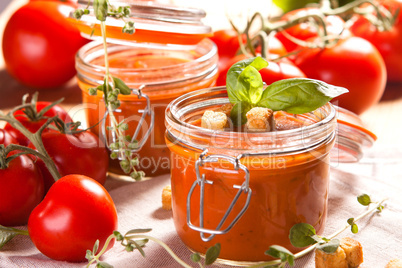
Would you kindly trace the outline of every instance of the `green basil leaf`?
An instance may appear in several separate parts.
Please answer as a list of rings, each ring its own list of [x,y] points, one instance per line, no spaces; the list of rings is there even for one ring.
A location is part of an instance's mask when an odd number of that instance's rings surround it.
[[[107,13],[108,11],[108,7],[107,0],[94,0],[93,5],[94,13],[96,17],[97,20],[102,21],[106,21]]]
[[[218,257],[220,253],[221,247],[219,243],[218,243],[213,246],[209,248],[208,249],[205,256],[205,265],[210,265],[215,262],[215,261]]]
[[[231,120],[234,126],[240,126],[246,123],[247,121],[246,114],[252,107],[248,102],[242,101],[235,104],[232,109],[230,115]]]
[[[314,227],[309,224],[305,223],[301,223],[294,225],[290,230],[289,237],[291,244],[296,247],[305,247],[316,243],[316,241],[312,238],[316,233]]]
[[[328,254],[335,253],[338,248],[340,244],[340,243],[339,239],[331,239],[330,241],[326,243],[320,244],[317,247],[317,249],[319,249],[323,251]]]
[[[321,81],[305,78],[292,78],[290,79],[286,79],[275,82],[268,86],[263,92],[261,99],[257,105],[257,106],[270,108],[275,111],[280,111],[280,110],[295,114],[298,114],[310,112],[322,106],[328,102],[333,98],[349,91],[344,88],[331,85]]]
[[[261,97],[263,90],[263,82],[260,73],[257,71],[268,66],[268,62],[264,59],[260,57],[256,57],[254,58],[246,59],[238,62],[233,65],[229,70],[227,74],[227,86],[226,84],[229,100],[232,103],[236,103],[242,101],[254,104],[258,103]]]

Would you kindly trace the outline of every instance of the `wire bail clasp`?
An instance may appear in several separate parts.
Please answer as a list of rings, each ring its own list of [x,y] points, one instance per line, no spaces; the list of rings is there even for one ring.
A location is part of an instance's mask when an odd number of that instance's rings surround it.
[[[139,151],[143,146],[148,139],[153,129],[154,125],[155,118],[154,113],[152,110],[150,100],[148,96],[144,92],[143,94],[142,90],[145,86],[144,84],[137,89],[131,89],[131,93],[138,96],[138,99],[145,98],[146,102],[146,105],[144,109],[139,109],[137,113],[142,114],[134,133],[131,138],[130,143],[137,143],[136,147],[130,149],[130,153],[135,153]],[[111,147],[106,134],[107,128],[106,123],[106,119],[110,112],[106,111],[105,114],[105,118],[102,122],[101,133],[104,139],[106,145],[111,151],[119,153],[119,149],[115,149]],[[149,116],[150,124],[147,130],[139,142],[137,138],[140,132],[141,128],[145,121]],[[112,131],[110,136],[111,136],[112,143],[118,142],[117,141],[116,133]],[[120,154],[117,154],[119,160],[123,160]],[[116,112],[120,112],[122,111],[117,109]]]
[[[206,156],[208,150],[206,149],[201,153],[199,159],[195,162],[196,174],[196,179],[191,187],[187,197],[187,224],[190,228],[199,232],[202,240],[206,242],[211,241],[216,234],[225,234],[232,228],[245,212],[249,205],[252,191],[249,185],[250,172],[247,167],[240,163],[240,159],[245,155],[240,154],[237,158],[231,156],[215,154]],[[204,163],[211,163],[216,162],[220,159],[228,161],[234,165],[235,170],[242,169],[245,173],[245,180],[242,185],[233,185],[233,188],[238,189],[238,191],[218,225],[215,229],[204,228],[204,206],[205,184],[213,185],[213,181],[206,180],[205,175],[200,173],[200,167],[204,165]],[[194,225],[191,221],[191,197],[197,185],[200,187],[200,197],[199,226]],[[247,199],[242,209],[229,225],[225,229],[221,229],[226,220],[233,209],[241,194],[247,194]],[[204,235],[209,233],[209,236]]]

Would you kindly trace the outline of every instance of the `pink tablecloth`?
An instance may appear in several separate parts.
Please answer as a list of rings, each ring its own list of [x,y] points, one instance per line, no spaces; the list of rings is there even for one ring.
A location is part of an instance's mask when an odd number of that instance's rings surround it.
[[[402,258],[402,157],[402,148],[377,148],[373,146],[359,163],[335,165],[332,169],[329,200],[329,213],[327,225],[324,236],[328,235],[344,226],[348,218],[355,217],[367,209],[356,202],[356,197],[362,193],[367,193],[376,200],[389,197],[385,210],[380,214],[365,218],[358,224],[360,233],[353,235],[348,229],[338,237],[350,236],[360,241],[364,250],[364,262],[362,267],[371,268],[383,267],[392,258]],[[169,245],[177,255],[194,267],[199,267],[190,261],[191,252],[185,247],[176,234],[173,223],[171,211],[161,210],[161,192],[163,187],[170,183],[167,175],[140,182],[130,182],[111,179],[105,184],[116,204],[119,216],[119,231],[124,232],[134,228],[153,228],[151,235],[160,239]],[[20,237],[14,239],[10,244],[6,245],[0,253],[0,267],[12,268],[17,267],[55,268],[64,267],[84,267],[85,263],[75,264],[54,261],[44,256],[36,250],[28,237]],[[125,252],[122,246],[116,245],[108,252],[104,256],[103,260],[117,267],[181,267],[158,245],[150,241],[145,249],[146,258],[142,257],[138,251],[130,253]],[[314,267],[314,254],[310,254],[296,261],[296,267]]]

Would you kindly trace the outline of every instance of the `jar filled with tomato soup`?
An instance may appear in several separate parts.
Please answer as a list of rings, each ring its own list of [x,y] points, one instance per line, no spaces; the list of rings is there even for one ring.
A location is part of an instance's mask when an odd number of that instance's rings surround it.
[[[206,15],[202,10],[169,6],[161,6],[150,2],[145,4],[132,2],[130,6],[132,15],[129,19],[135,22],[135,33],[131,35],[120,32],[124,23],[118,20],[108,18],[106,22],[106,30],[108,43],[107,47],[109,70],[112,76],[122,79],[133,92],[129,95],[119,95],[120,106],[114,114],[120,123],[123,119],[128,125],[128,134],[135,137],[138,142],[138,148],[133,150],[139,160],[138,170],[144,171],[147,176],[155,176],[170,172],[169,151],[166,146],[164,139],[165,126],[164,121],[166,105],[183,94],[204,88],[214,86],[217,76],[217,66],[218,58],[216,45],[207,38],[211,33],[211,28],[201,23],[201,19]],[[78,84],[81,89],[88,126],[94,126],[93,131],[102,136],[107,136],[109,123],[103,99],[103,93],[99,91],[95,96],[89,95],[88,89],[102,84],[105,74],[105,51],[102,42],[93,41],[80,49],[76,57],[76,64]],[[85,36],[100,37],[100,28],[94,16],[90,14],[75,22]],[[113,160],[109,169],[113,173],[122,174],[118,160]]]
[[[206,110],[219,110],[229,103],[226,89],[221,87],[199,90],[182,96],[170,103],[166,112],[166,141],[171,154],[171,177],[173,218],[177,233],[183,242],[193,251],[203,253],[210,247],[217,243],[221,243],[220,261],[232,265],[243,265],[272,259],[265,252],[272,245],[279,245],[285,247],[295,253],[303,249],[293,247],[289,240],[289,231],[292,226],[300,222],[312,224],[319,235],[323,232],[327,216],[331,157],[336,161],[353,161],[361,157],[361,147],[372,144],[376,138],[372,133],[358,128],[356,124],[345,124],[337,122],[338,114],[346,112],[329,103],[310,113],[293,115],[282,112],[274,112],[276,130],[268,132],[249,132],[228,128],[218,131],[201,127],[200,119]],[[355,140],[348,139],[349,135],[355,135]]]

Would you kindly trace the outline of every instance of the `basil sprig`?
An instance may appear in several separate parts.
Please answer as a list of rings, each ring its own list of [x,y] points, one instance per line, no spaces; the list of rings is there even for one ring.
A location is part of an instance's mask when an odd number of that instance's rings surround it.
[[[298,114],[310,112],[324,105],[332,99],[349,91],[345,88],[331,85],[321,81],[307,78],[298,78],[284,79],[273,83],[265,88],[260,74],[258,71],[268,66],[268,62],[264,59],[260,57],[249,58],[236,63],[230,68],[227,74],[227,89],[229,101],[234,104],[230,117],[235,125],[243,125],[246,121],[245,114],[254,107],[265,107],[277,111],[284,111],[294,114]]]

